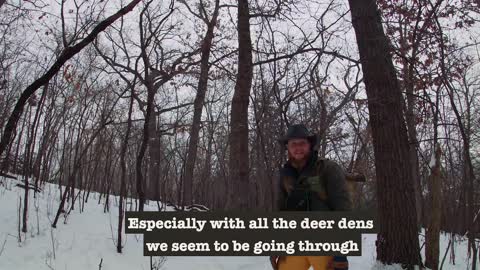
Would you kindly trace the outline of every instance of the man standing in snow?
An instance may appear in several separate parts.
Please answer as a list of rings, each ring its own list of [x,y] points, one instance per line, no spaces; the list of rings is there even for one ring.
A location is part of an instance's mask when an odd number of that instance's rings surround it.
[[[277,211],[326,211],[347,210],[351,210],[351,203],[346,184],[345,174],[342,168],[336,163],[330,160],[318,158],[318,153],[315,149],[317,142],[317,137],[309,132],[307,128],[301,124],[297,124],[289,127],[286,135],[279,140],[281,144],[286,146],[288,153],[288,160],[280,171],[280,176],[278,186],[278,190]],[[348,269],[348,263],[345,257],[321,256],[271,256],[270,259],[273,269],[278,270],[306,270],[311,266],[316,270],[344,270]]]

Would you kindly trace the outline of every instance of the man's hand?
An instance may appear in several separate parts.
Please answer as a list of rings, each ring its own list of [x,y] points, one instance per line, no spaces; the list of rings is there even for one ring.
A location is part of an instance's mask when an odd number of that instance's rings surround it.
[[[272,267],[274,270],[278,270],[278,263],[281,257],[282,256],[270,256],[270,260]]]

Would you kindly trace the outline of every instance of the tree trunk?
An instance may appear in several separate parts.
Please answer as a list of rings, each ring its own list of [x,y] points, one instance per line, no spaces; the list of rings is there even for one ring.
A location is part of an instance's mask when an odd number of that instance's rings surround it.
[[[98,130],[94,133],[85,146],[85,147],[81,153],[75,161],[73,168],[70,173],[69,173],[67,182],[65,188],[63,192],[63,195],[61,195],[60,204],[57,210],[57,212],[54,220],[52,224],[52,228],[56,228],[57,223],[61,213],[63,211],[64,207],[67,197],[68,190],[73,186],[74,181],[73,179],[76,175],[81,166],[81,162],[80,161],[87,151],[95,139],[105,126],[109,124],[111,122],[108,122],[101,125]],[[60,183],[59,186],[61,186]]]
[[[435,162],[431,170],[431,174],[428,179],[430,209],[431,209],[428,227],[426,231],[426,252],[425,250],[426,259],[425,266],[433,270],[439,270],[439,243],[441,219],[441,183],[442,177],[440,164],[441,152],[440,146],[437,143],[435,151],[433,154],[435,158]]]
[[[183,187],[184,197],[183,201],[185,205],[189,205],[193,203],[192,189],[193,183],[193,177],[197,153],[197,149],[199,138],[201,116],[208,84],[208,75],[210,67],[209,60],[214,34],[213,32],[215,27],[219,11],[219,0],[216,0],[214,12],[211,19],[207,25],[207,31],[201,45],[201,52],[200,75],[196,97],[194,103],[194,111],[193,120],[190,133],[190,139],[188,149],[187,160],[185,166],[184,182]]]
[[[41,136],[44,139],[40,142],[39,151],[34,162],[33,167],[34,174],[38,175],[35,180],[35,187],[37,188],[44,178],[43,179],[43,174],[41,171],[41,165],[43,162],[44,166],[47,162],[47,150],[53,141],[51,140],[52,126],[51,110],[47,110],[47,114],[45,117],[46,121],[44,121],[44,125],[42,127],[43,131]],[[45,90],[46,92],[48,87],[47,86]]]
[[[29,183],[29,164],[28,159],[29,161],[30,146],[32,142],[31,137],[30,137],[26,145],[25,153],[23,161],[23,168],[22,168],[24,179],[25,189],[24,200],[23,217],[22,228],[22,232],[25,233],[27,232],[27,221],[28,213]],[[30,122],[31,114],[31,109],[29,110],[27,109],[28,113],[28,117],[25,121],[27,122],[27,134],[30,128],[34,131],[34,127],[29,127],[28,123]]]
[[[13,161],[13,168],[12,168],[14,173],[19,174],[21,173],[19,169],[18,171],[19,165],[18,166],[19,158],[20,145],[22,141],[22,138],[24,134],[24,130],[27,123],[27,121],[24,121],[21,128],[18,138],[17,144]],[[9,159],[7,155],[6,157],[7,161]],[[0,155],[1,157],[1,153]]]
[[[250,201],[248,197],[249,177],[249,154],[248,147],[249,143],[248,138],[248,116],[249,98],[253,75],[252,54],[252,47],[250,34],[249,11],[248,0],[238,0],[238,31],[239,47],[238,70],[232,103],[231,112],[230,131],[229,142],[230,146],[229,173],[229,194],[227,198],[227,208],[232,209],[244,209],[248,207]]]
[[[159,185],[161,170],[161,136],[159,118],[161,117],[153,117],[151,120],[150,131],[152,136],[149,143],[149,153],[150,157],[149,168],[149,183],[148,190],[149,194],[146,194],[148,199],[159,201],[160,199],[158,195],[159,193]]]
[[[152,78],[147,73],[146,77],[147,97],[147,106],[144,125],[143,130],[143,136],[139,152],[137,156],[136,163],[136,186],[139,206],[137,211],[143,212],[144,208],[145,198],[145,183],[143,173],[142,174],[143,169],[142,164],[145,153],[148,146],[151,131],[150,126],[152,121],[150,120],[152,117],[155,118],[154,111],[154,99],[156,91],[153,86]]]
[[[403,72],[405,84],[406,97],[407,101],[406,111],[406,115],[405,115],[409,140],[410,145],[409,154],[409,159],[411,167],[412,173],[412,177],[414,182],[415,194],[415,198],[417,214],[417,227],[419,231],[422,226],[423,209],[420,178],[419,163],[417,151],[418,144],[417,135],[416,125],[415,120],[415,102],[413,80],[413,74],[414,66],[406,61],[404,62],[405,67]]]
[[[380,15],[375,0],[349,0],[353,25],[356,35],[368,98],[368,104],[374,149],[377,184],[378,214],[377,259],[383,263],[388,264],[399,263],[412,269],[414,265],[421,265],[421,261],[417,231],[414,185],[412,177],[412,171],[409,165],[409,152],[408,136],[402,112],[402,97],[389,49],[388,42],[383,30]]]
[[[149,152],[149,158],[148,181],[145,187],[146,194],[145,195],[147,199],[151,200],[155,200],[155,197],[157,184],[160,179],[160,165],[161,160],[160,143],[160,138],[159,125],[158,120],[156,115],[150,118],[150,125],[149,123],[150,133],[149,131],[150,136],[148,148]]]

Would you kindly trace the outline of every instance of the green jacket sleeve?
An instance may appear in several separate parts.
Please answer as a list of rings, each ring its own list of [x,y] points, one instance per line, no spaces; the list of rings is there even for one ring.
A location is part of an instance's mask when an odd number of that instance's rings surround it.
[[[351,205],[350,195],[347,188],[345,173],[341,166],[334,162],[330,160],[326,160],[325,166],[324,177],[326,183],[327,195],[327,203],[329,207],[333,210],[351,210],[352,206]]]

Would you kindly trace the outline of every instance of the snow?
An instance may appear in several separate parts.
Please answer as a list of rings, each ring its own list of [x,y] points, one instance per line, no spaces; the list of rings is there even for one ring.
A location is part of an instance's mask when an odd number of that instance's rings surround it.
[[[116,197],[111,196],[110,201],[111,212],[104,213],[104,197],[98,205],[98,194],[93,193],[85,205],[84,212],[80,213],[78,204],[66,220],[61,216],[56,229],[50,228],[59,204],[59,193],[58,186],[51,184],[47,184],[34,200],[32,191],[29,200],[28,232],[22,235],[22,242],[18,243],[18,208],[20,197],[23,203],[24,189],[15,186],[19,181],[0,178],[0,270],[20,269],[31,270],[74,270],[97,269],[102,260],[102,270],[150,269],[150,257],[143,257],[143,240],[141,235],[123,235],[124,250],[122,254],[117,253],[115,244],[117,229],[118,209]],[[224,269],[235,270],[247,269],[252,270],[271,270],[269,259],[265,256],[199,257],[188,257],[172,256],[163,258],[164,264],[161,257],[153,257],[153,263],[162,265],[157,269],[171,270],[193,269],[204,270],[220,270]],[[376,234],[363,234],[362,239],[362,257],[349,257],[350,269],[394,270],[401,269],[398,265],[384,266],[375,261],[375,246]],[[466,270],[468,265],[466,240],[455,245],[456,261],[455,265],[451,264],[447,258],[443,269],[454,270]],[[440,250],[442,258],[449,239],[442,233]],[[155,202],[146,207],[146,211],[156,211],[158,206]],[[37,223],[36,206],[38,206],[38,228]]]

